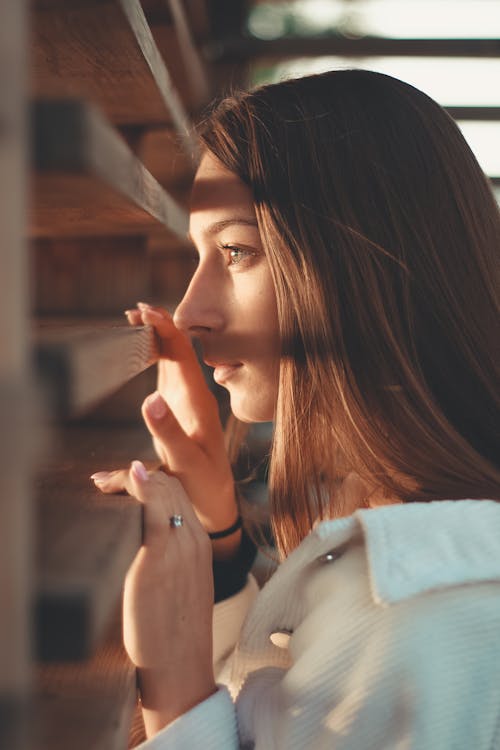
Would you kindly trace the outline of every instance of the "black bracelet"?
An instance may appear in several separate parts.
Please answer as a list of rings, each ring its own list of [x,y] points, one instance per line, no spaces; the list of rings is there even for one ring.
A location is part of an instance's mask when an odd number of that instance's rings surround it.
[[[234,533],[242,527],[242,517],[239,515],[235,523],[231,526],[223,530],[215,532],[209,532],[208,535],[211,540],[215,540],[227,537]]]

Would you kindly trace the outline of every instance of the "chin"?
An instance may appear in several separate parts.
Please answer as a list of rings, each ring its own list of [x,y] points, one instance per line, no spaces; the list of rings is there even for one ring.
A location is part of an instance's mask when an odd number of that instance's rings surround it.
[[[252,423],[271,422],[274,418],[274,403],[272,408],[265,404],[253,402],[249,399],[239,399],[232,392],[230,395],[230,404],[233,415],[239,420],[246,423]]]

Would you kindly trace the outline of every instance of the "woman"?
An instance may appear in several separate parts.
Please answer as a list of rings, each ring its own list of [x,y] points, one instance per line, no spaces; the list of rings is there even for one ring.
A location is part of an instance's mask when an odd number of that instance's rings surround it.
[[[142,304],[128,313],[131,324],[153,324],[162,343],[158,390],[143,404],[143,414],[168,473],[148,473],[138,461],[126,472],[96,477],[104,492],[124,486],[145,504],[145,542],[126,580],[125,644],[139,674],[148,748],[333,748],[340,750],[387,748],[500,748],[500,504],[500,470],[498,446],[498,260],[500,216],[488,183],[455,124],[439,106],[422,93],[394,79],[365,71],[338,71],[268,86],[223,101],[200,127],[203,154],[193,188],[190,232],[199,254],[199,265],[172,322],[165,311]],[[247,573],[252,547],[239,527],[233,482],[215,405],[194,358],[189,338],[196,336],[216,381],[228,389],[234,416],[245,422],[275,421],[269,480],[274,537],[284,561],[261,593]],[[218,579],[227,570],[240,570],[214,610],[212,647],[212,550]]]

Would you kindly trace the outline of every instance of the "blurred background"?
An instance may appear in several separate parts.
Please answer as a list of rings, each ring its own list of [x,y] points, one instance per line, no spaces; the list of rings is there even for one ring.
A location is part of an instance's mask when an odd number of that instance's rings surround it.
[[[247,3],[242,11],[242,37],[216,42],[213,47],[215,55],[240,55],[249,61],[248,76],[251,83],[263,83],[338,68],[365,68],[395,76],[421,89],[449,110],[457,121],[486,174],[492,177],[498,193],[500,170],[500,46],[500,3],[496,0],[278,0]]]

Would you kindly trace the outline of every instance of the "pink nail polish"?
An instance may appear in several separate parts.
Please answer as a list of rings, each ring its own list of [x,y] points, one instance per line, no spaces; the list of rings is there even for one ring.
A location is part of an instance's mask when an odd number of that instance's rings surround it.
[[[131,470],[134,476],[137,480],[141,482],[148,481],[149,477],[148,473],[142,462],[137,460],[133,460],[131,466]]]
[[[158,420],[165,416],[167,412],[167,407],[160,393],[157,391],[150,396],[149,395],[146,407],[147,413],[154,419]]]

